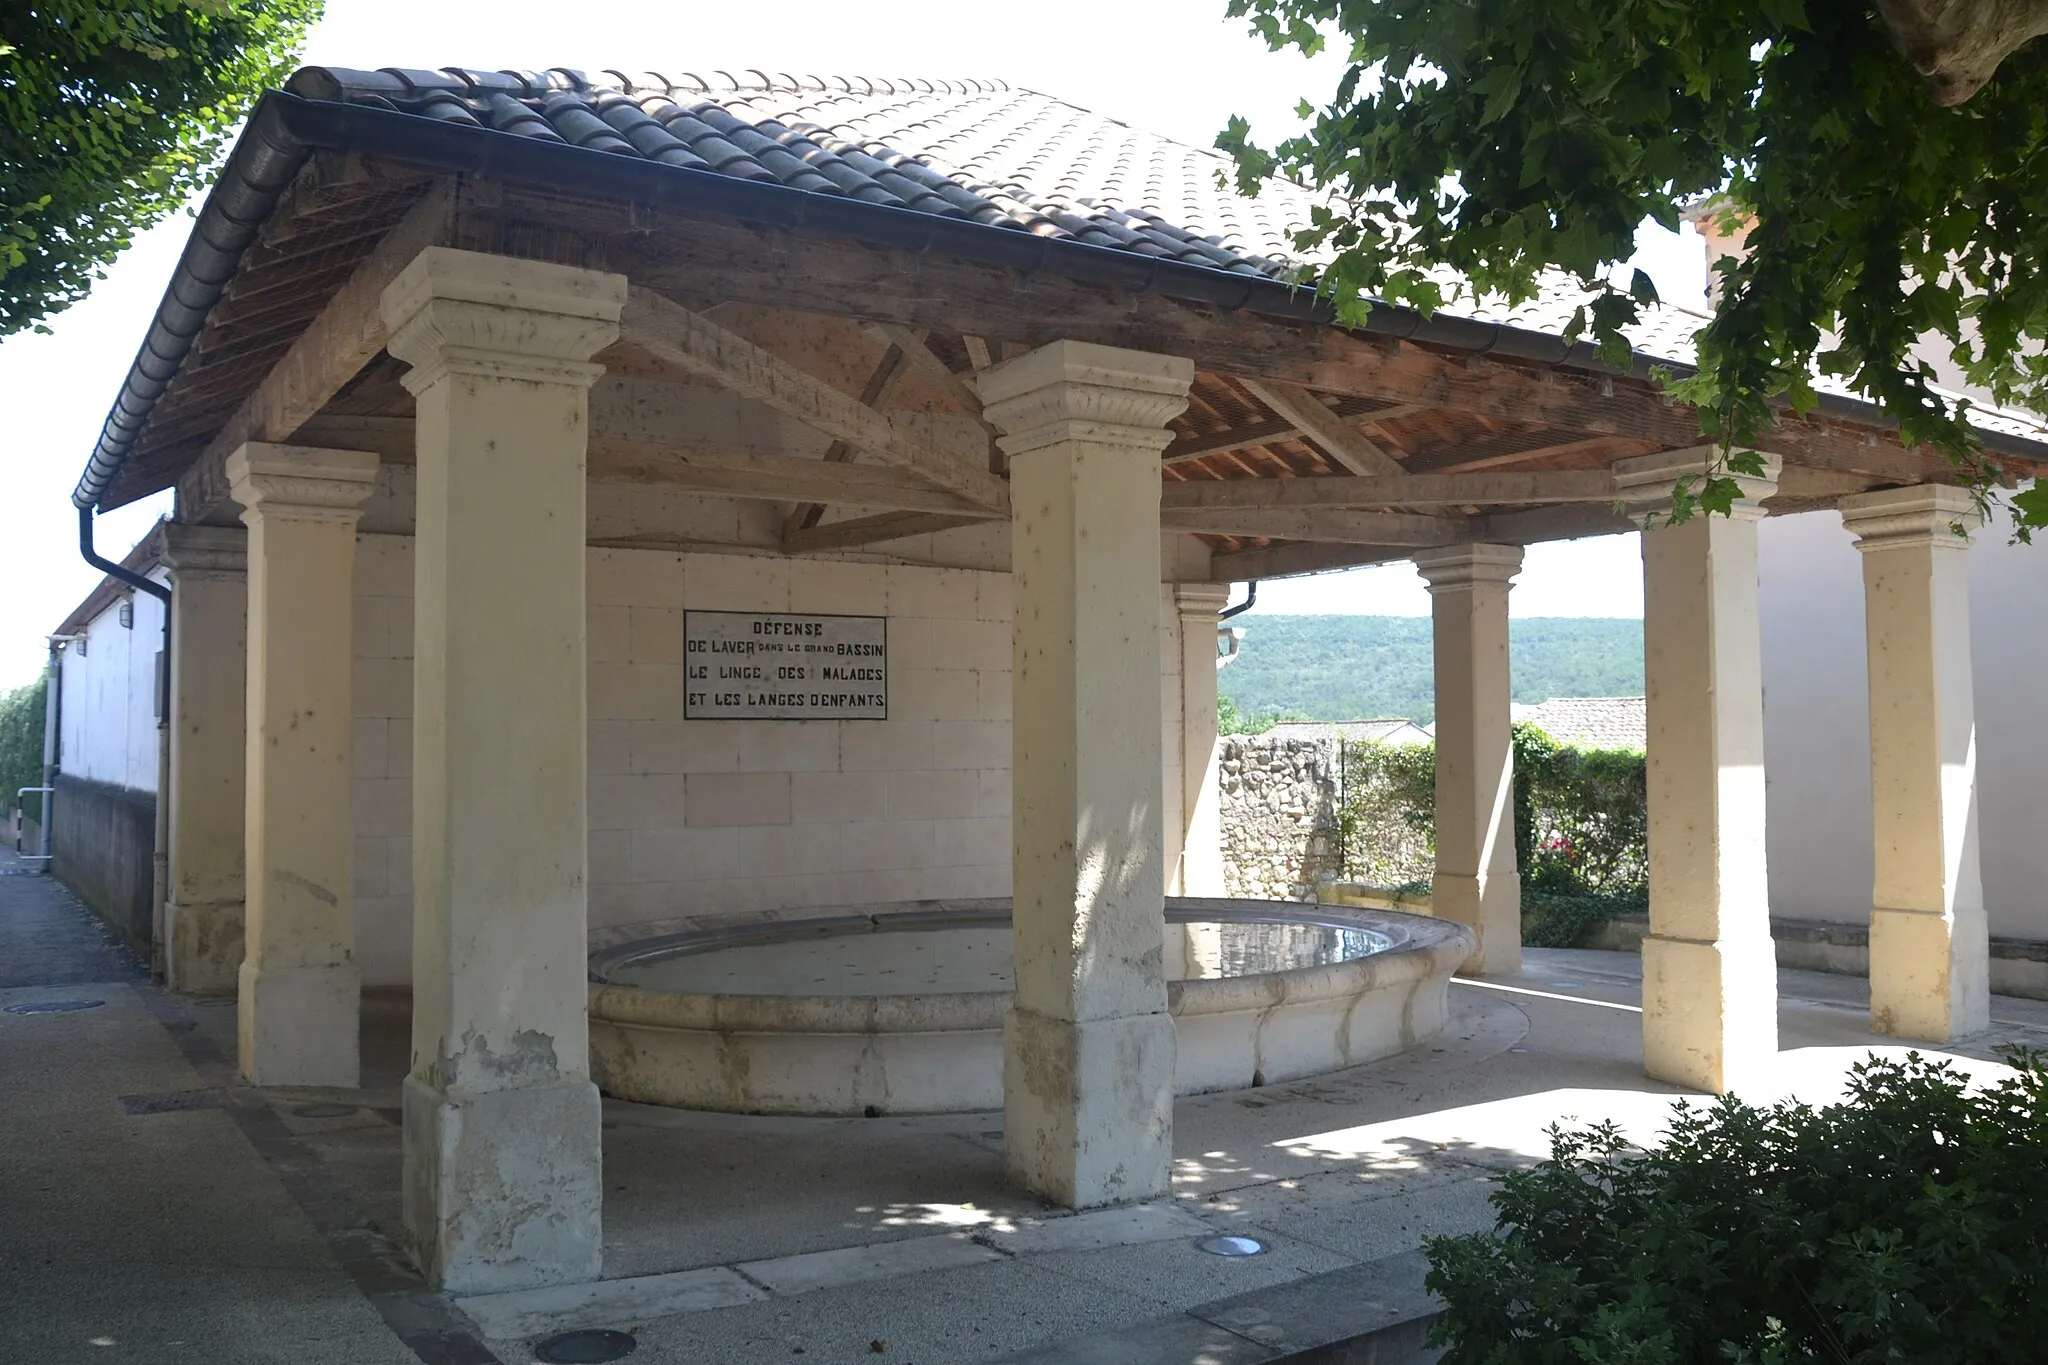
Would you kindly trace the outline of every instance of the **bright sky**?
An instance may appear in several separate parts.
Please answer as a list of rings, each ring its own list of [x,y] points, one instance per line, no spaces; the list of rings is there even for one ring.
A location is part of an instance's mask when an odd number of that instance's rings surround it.
[[[391,0],[328,0],[328,17],[313,33],[304,62],[340,66],[738,70],[753,67],[800,73],[991,77],[1050,93],[1127,122],[1203,147],[1234,113],[1248,117],[1261,141],[1291,132],[1298,99],[1325,100],[1341,74],[1340,60],[1269,53],[1213,0],[1183,8],[1185,23],[1162,25],[1158,7],[1083,0],[1039,0],[1028,12],[978,10],[945,0],[902,0],[868,11],[873,22],[849,23],[847,4],[784,0],[776,5],[577,6],[569,23],[560,4],[497,0],[481,25],[474,6]],[[11,438],[0,458],[0,540],[10,569],[0,603],[0,691],[30,679],[42,663],[45,637],[93,586],[99,576],[79,559],[69,495],[175,266],[190,224],[181,216],[142,235],[86,301],[53,320],[51,335],[19,335],[0,342],[0,403]],[[1533,548],[1513,599],[1522,615],[1640,615],[1640,579],[1632,536]],[[1427,613],[1427,600],[1410,570],[1398,568],[1336,574],[1262,589],[1262,608],[1304,612]],[[1639,240],[1639,261],[1673,303],[1703,300],[1706,274],[1698,240],[1651,228]],[[117,559],[169,508],[168,494],[99,517],[96,548]]]

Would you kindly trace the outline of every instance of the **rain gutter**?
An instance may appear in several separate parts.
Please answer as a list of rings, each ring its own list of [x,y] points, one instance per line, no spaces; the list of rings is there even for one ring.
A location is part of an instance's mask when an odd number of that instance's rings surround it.
[[[333,151],[385,157],[443,173],[476,175],[699,216],[726,217],[769,228],[840,236],[918,254],[927,253],[1131,292],[1142,292],[1321,325],[1335,325],[1334,311],[1312,287],[1017,230],[582,148],[383,108],[270,91],[260,99],[209,195],[167,293],[72,498],[81,509],[95,505],[112,483],[247,247],[313,151]],[[1654,367],[1688,375],[1694,367],[1636,352],[1626,368],[1606,364],[1593,344],[1509,325],[1373,303],[1363,332],[1465,353],[1648,379]],[[1828,416],[1883,430],[1898,425],[1876,403],[1823,393],[1817,409]],[[1988,430],[1981,434],[1988,449],[2048,463],[2048,445]]]

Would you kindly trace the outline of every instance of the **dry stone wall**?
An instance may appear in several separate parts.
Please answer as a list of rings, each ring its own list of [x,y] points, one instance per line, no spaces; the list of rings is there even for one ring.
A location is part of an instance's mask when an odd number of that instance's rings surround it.
[[[1220,805],[1226,894],[1232,897],[1313,901],[1318,881],[1338,876],[1341,865],[1339,810],[1340,745],[1336,739],[1306,739],[1240,735],[1222,737],[1220,748]]]

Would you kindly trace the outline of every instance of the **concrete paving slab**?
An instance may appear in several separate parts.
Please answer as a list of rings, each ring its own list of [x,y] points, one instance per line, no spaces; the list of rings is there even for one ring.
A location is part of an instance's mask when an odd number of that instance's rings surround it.
[[[1062,1342],[1002,1357],[997,1365],[1252,1365],[1275,1360],[1279,1352],[1226,1329],[1182,1314],[1153,1320],[1112,1332]]]
[[[1482,1176],[1442,1183],[1383,1198],[1358,1198],[1347,1174],[1329,1173],[1280,1184],[1266,1185],[1236,1192],[1230,1206],[1209,1212],[1208,1219],[1220,1229],[1257,1235],[1260,1229],[1270,1230],[1337,1254],[1352,1261],[1370,1261],[1419,1247],[1424,1236],[1486,1231],[1494,1227],[1494,1213],[1488,1199],[1495,1185]]]
[[[631,1365],[757,1365],[786,1360],[805,1365],[969,1365],[1047,1343],[1109,1330],[1160,1316],[1156,1304],[1113,1286],[1090,1284],[1042,1271],[1025,1260],[1007,1259],[963,1268],[789,1296],[648,1323],[636,1332],[640,1343]],[[493,1342],[504,1361],[526,1365],[525,1343]]]
[[[734,1268],[751,1280],[778,1294],[797,1294],[875,1280],[961,1267],[1001,1259],[1002,1253],[973,1241],[965,1234],[942,1234],[891,1242],[851,1247],[741,1263]]]
[[[766,1298],[766,1291],[729,1269],[718,1267],[669,1274],[619,1279],[454,1299],[454,1303],[487,1337],[503,1339],[531,1337],[584,1328],[615,1327],[645,1320],[732,1306]]]
[[[1077,1213],[1061,1217],[1029,1218],[983,1227],[974,1234],[976,1240],[1016,1256],[1092,1250],[1208,1235],[1213,1230],[1188,1211],[1167,1201]]]
[[[1425,1330],[1442,1306],[1423,1286],[1428,1263],[1419,1252],[1409,1252],[1360,1264],[1192,1307],[1190,1316],[1255,1340],[1277,1352],[1290,1353],[1347,1341],[1404,1323],[1419,1323]]]
[[[1199,1250],[1196,1241],[1189,1238],[1035,1256],[1030,1261],[1035,1267],[1083,1281],[1113,1285],[1123,1291],[1145,1297],[1164,1308],[1185,1309],[1204,1302],[1285,1283],[1353,1264],[1355,1258],[1247,1222],[1228,1227],[1229,1232],[1257,1237],[1269,1247],[1264,1254],[1246,1257],[1222,1257]],[[1202,1236],[1210,1236],[1221,1230],[1204,1224]]]

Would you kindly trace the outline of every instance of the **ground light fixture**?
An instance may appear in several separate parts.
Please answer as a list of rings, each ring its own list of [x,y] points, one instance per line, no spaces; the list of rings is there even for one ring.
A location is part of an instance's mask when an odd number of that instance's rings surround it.
[[[545,1339],[535,1348],[535,1359],[550,1365],[592,1365],[621,1359],[633,1353],[637,1346],[637,1339],[627,1332],[611,1329],[587,1329],[561,1333]]]
[[[1246,1257],[1264,1254],[1270,1249],[1267,1243],[1258,1238],[1242,1235],[1224,1234],[1205,1237],[1195,1241],[1195,1248],[1208,1254],[1225,1257]]]

